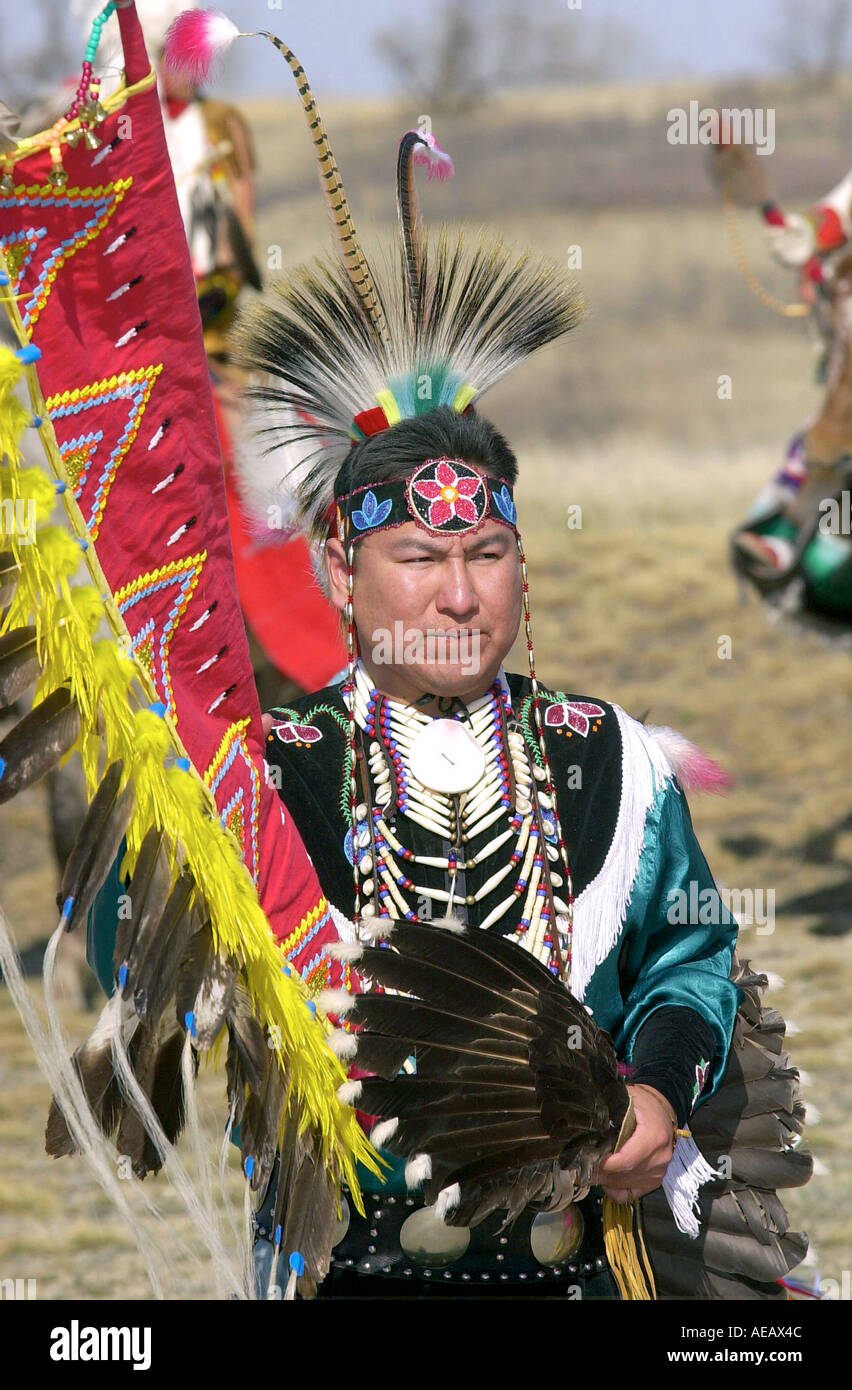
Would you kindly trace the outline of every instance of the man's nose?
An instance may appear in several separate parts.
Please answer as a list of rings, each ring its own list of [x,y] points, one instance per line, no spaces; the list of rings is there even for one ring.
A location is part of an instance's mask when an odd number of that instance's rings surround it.
[[[454,557],[441,566],[441,580],[436,600],[437,611],[459,622],[467,620],[478,611],[479,601],[468,571],[468,567],[461,557]]]

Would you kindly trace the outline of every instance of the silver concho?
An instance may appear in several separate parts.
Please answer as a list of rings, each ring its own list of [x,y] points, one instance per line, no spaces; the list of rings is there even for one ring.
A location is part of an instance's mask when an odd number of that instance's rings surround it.
[[[430,1268],[440,1268],[450,1265],[465,1253],[470,1242],[470,1230],[466,1227],[449,1227],[435,1213],[434,1206],[428,1206],[412,1213],[404,1222],[399,1233],[400,1244],[405,1254],[417,1264]]]
[[[561,1211],[540,1213],[534,1218],[530,1230],[530,1245],[534,1256],[540,1265],[559,1266],[578,1249],[582,1241],[584,1228],[583,1217],[575,1205]]]

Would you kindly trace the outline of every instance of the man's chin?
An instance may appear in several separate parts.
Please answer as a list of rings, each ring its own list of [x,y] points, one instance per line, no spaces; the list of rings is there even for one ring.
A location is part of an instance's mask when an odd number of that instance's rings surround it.
[[[496,674],[496,667],[492,670],[492,663],[477,662],[474,669],[469,663],[426,663],[410,669],[410,676],[423,690],[442,698],[456,696],[463,699],[470,698],[480,694],[490,686]]]

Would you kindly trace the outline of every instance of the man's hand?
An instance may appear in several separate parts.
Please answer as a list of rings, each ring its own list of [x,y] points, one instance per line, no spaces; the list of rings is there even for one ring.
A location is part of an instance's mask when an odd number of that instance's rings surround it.
[[[600,1166],[596,1181],[613,1200],[622,1203],[644,1195],[660,1186],[673,1151],[675,1137],[676,1117],[668,1100],[652,1087],[640,1084],[627,1087],[633,1102],[637,1128],[621,1149],[607,1157]]]

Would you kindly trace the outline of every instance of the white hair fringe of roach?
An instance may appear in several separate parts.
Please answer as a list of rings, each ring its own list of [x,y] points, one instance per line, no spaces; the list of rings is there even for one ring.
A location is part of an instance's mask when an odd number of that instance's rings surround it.
[[[209,1271],[212,1298],[254,1299],[255,1293],[251,1254],[251,1207],[249,1201],[235,1220],[223,1181],[231,1126],[230,1122],[219,1158],[220,1190],[231,1233],[231,1250],[222,1239],[210,1178],[210,1168],[196,1106],[194,1075],[189,1038],[182,1058],[186,1100],[185,1130],[199,1175],[196,1184],[167,1138],[149,1102],[132,1073],[127,1054],[128,1037],[124,1037],[128,1016],[117,993],[104,1006],[92,1037],[100,1042],[110,1038],[114,1068],[124,1095],[139,1116],[162,1163],[161,1173],[181,1200],[192,1223],[193,1233],[205,1248],[207,1259],[175,1233],[172,1216],[165,1217],[137,1179],[119,1178],[121,1155],[99,1127],[70,1056],[71,1047],[63,1031],[55,1000],[55,964],[65,930],[61,922],[51,937],[44,957],[43,982],[46,1029],[27,984],[5,914],[0,907],[0,969],[34,1051],[35,1057],[68,1127],[70,1137],[129,1230],[141,1256],[155,1299],[177,1298],[176,1290],[186,1286],[187,1266],[203,1264]]]

